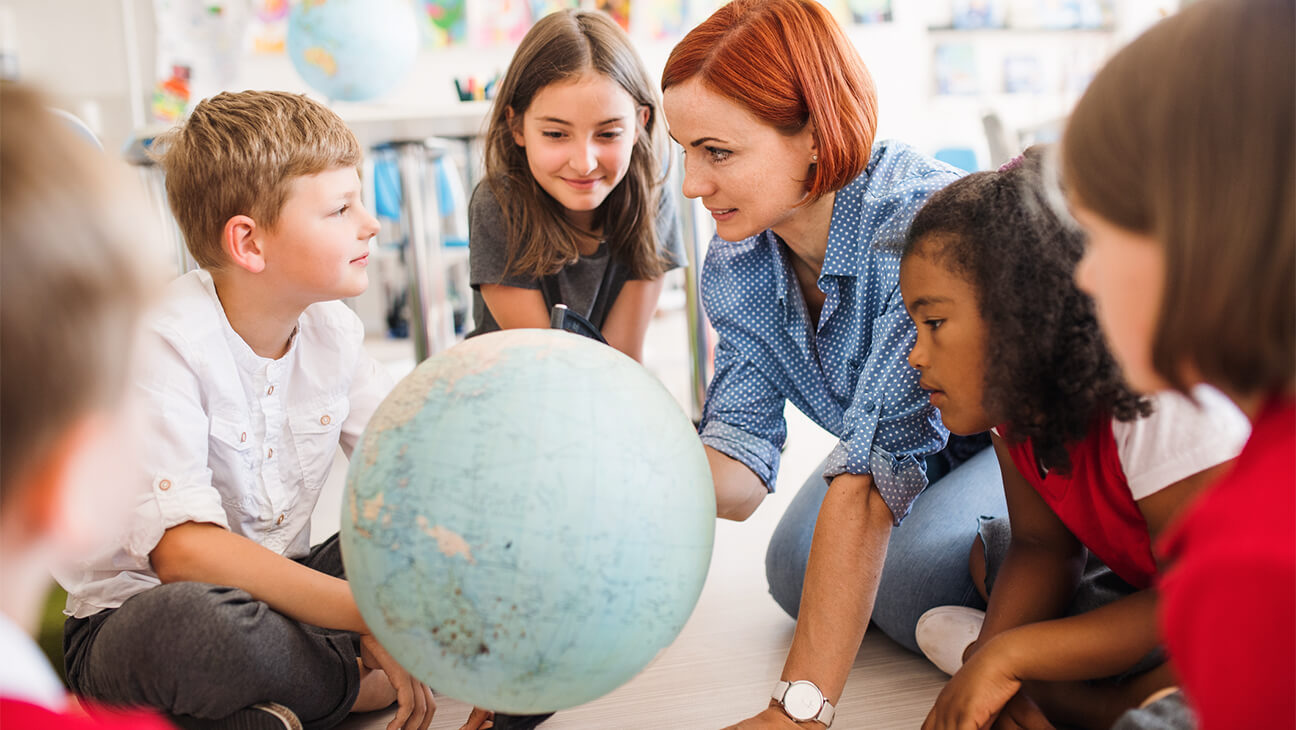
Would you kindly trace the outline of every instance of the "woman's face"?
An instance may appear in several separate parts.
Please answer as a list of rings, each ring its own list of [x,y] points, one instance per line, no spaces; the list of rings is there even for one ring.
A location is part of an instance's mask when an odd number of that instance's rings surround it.
[[[715,220],[717,232],[724,240],[737,241],[786,223],[804,210],[796,207],[805,197],[810,167],[816,148],[809,126],[795,134],[787,135],[756,118],[743,106],[719,95],[695,78],[667,89],[663,97],[663,108],[672,137],[684,148],[684,170],[683,193],[690,198],[700,198]]]
[[[1113,355],[1122,368],[1126,380],[1135,391],[1154,392],[1170,386],[1153,368],[1151,352],[1164,285],[1165,265],[1163,249],[1154,238],[1118,227],[1079,204],[1072,204],[1072,214],[1088,235],[1085,253],[1074,272],[1077,286],[1094,298],[1097,315]]]
[[[916,325],[917,337],[908,357],[909,364],[920,372],[920,386],[929,392],[930,401],[940,411],[943,422],[950,431],[964,435],[978,433],[998,424],[995,416],[986,412],[984,402],[986,324],[981,316],[975,288],[922,249],[939,249],[940,242],[928,242],[918,252],[907,256],[902,261],[900,272],[901,293],[909,315]]]

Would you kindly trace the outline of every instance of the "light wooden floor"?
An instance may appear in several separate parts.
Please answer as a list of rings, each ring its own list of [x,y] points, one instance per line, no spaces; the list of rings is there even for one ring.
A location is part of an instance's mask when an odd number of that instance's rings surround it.
[[[790,645],[794,623],[769,597],[764,574],[764,555],[767,542],[790,497],[833,445],[833,438],[795,410],[788,409],[789,438],[778,481],[781,486],[746,523],[718,522],[712,566],[696,609],[677,640],[632,681],[599,700],[557,714],[540,727],[553,730],[585,728],[651,729],[668,728],[719,728],[746,718],[765,707]],[[947,678],[922,658],[907,652],[872,628],[864,639],[839,706],[834,728],[859,729],[917,728]],[[674,393],[684,392],[686,376],[675,364],[686,362],[673,345],[683,342],[682,324],[669,316],[656,319],[650,333],[648,365],[660,374]],[[452,698],[437,695],[438,709],[431,727],[437,730],[455,730],[466,718],[470,708]],[[347,730],[382,730],[394,712],[390,711],[351,716],[341,727]],[[318,530],[322,535],[338,518],[325,509],[317,514]],[[341,500],[325,495],[321,502],[340,505]]]

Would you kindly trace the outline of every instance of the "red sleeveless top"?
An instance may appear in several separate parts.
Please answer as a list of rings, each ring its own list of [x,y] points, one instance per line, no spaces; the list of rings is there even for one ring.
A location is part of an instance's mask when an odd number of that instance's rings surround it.
[[[1009,445],[1009,452],[1017,469],[1040,495],[1077,539],[1121,578],[1136,588],[1143,589],[1153,585],[1156,568],[1147,524],[1129,488],[1113,434],[1111,417],[1096,419],[1085,439],[1067,447],[1072,469],[1065,476],[1052,470],[1041,476],[1031,440]],[[1001,433],[1010,434],[1011,428],[1005,425],[996,429]]]

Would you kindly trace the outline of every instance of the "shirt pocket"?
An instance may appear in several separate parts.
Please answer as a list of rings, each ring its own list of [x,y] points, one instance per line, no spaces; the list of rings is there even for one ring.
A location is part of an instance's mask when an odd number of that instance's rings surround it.
[[[214,484],[230,483],[242,486],[247,482],[255,467],[255,457],[249,425],[245,418],[235,414],[212,413],[209,440],[208,465],[211,470]]]
[[[349,414],[349,399],[344,395],[326,401],[320,406],[290,411],[289,424],[305,489],[319,490],[327,480],[337,451],[342,425]]]

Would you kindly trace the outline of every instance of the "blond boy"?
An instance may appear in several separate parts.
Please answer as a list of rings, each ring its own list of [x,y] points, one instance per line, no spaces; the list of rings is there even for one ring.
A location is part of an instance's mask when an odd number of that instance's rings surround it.
[[[356,296],[367,288],[366,259],[379,222],[362,206],[358,167],[363,156],[355,138],[335,114],[303,96],[274,92],[222,93],[199,103],[185,123],[158,142],[170,205],[192,255],[202,268],[175,279],[148,320],[139,390],[151,407],[143,460],[150,493],[135,511],[131,530],[113,555],[61,580],[69,591],[65,646],[69,683],[79,692],[104,701],[160,707],[185,727],[330,727],[352,712],[400,704],[390,728],[427,728],[435,707],[429,688],[407,674],[372,637],[347,587],[336,536],[314,548],[309,544],[311,515],[339,444],[349,456],[364,426],[392,384],[385,372],[362,348],[362,323],[339,299]]]

